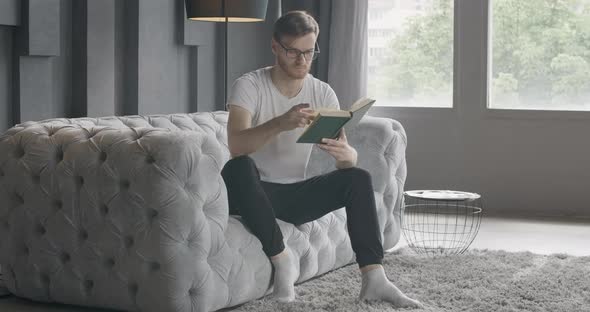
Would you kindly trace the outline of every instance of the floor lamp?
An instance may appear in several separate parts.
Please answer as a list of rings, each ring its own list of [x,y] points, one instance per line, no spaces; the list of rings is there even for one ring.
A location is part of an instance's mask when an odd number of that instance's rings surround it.
[[[228,22],[259,22],[265,20],[268,2],[268,0],[185,0],[186,10],[188,19],[198,21],[225,22],[224,33],[224,77],[223,81],[224,99],[224,107],[226,107],[227,101],[228,51]]]

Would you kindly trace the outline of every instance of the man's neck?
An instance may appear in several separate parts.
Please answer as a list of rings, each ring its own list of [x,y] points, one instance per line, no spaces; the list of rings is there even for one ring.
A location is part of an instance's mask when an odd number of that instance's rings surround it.
[[[279,91],[283,95],[289,98],[296,96],[300,91],[304,83],[304,79],[294,79],[290,77],[285,73],[282,70],[278,65],[274,65],[271,70],[271,78],[272,82]]]

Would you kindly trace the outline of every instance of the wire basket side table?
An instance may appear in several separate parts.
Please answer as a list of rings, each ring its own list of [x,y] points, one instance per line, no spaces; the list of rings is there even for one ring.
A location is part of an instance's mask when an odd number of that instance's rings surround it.
[[[418,190],[404,192],[405,204],[402,211],[402,232],[409,246],[417,253],[431,255],[450,255],[464,253],[475,239],[480,227],[483,208],[480,194],[446,190]]]

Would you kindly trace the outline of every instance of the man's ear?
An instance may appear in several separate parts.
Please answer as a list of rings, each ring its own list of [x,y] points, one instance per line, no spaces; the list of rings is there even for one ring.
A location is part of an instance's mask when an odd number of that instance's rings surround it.
[[[272,52],[276,57],[278,48],[278,43],[276,41],[274,37],[272,37],[271,40],[271,50]]]

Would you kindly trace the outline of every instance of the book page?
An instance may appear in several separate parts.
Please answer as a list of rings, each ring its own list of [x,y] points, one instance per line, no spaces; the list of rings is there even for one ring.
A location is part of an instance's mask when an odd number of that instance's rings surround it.
[[[376,101],[372,99],[361,99],[355,103],[351,109],[352,117],[347,123],[344,128],[346,132],[350,132],[355,128],[362,118],[372,106]]]
[[[358,100],[351,106],[350,111],[354,112],[368,104],[373,104],[371,103],[376,101],[375,100],[368,98],[362,98]]]

